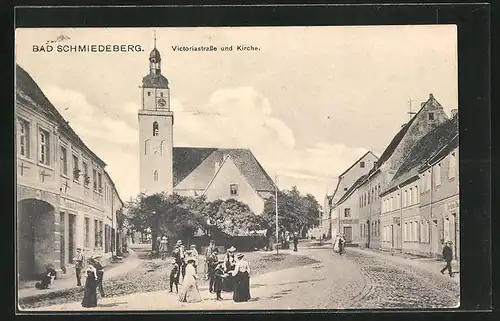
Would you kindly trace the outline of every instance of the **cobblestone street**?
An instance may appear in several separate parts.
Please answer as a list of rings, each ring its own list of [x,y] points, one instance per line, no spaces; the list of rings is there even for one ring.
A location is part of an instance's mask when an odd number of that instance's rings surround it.
[[[165,290],[101,299],[97,308],[88,309],[82,308],[79,302],[44,307],[35,310],[67,311],[116,310],[216,310],[289,309],[353,309],[430,308],[457,307],[459,300],[459,285],[456,279],[413,266],[410,259],[407,263],[403,263],[349,248],[345,255],[340,256],[327,247],[308,247],[304,243],[299,252],[281,251],[293,255],[306,255],[320,262],[318,263],[271,272],[251,278],[251,301],[237,304],[233,302],[231,293],[223,293],[224,300],[220,302],[215,301],[213,295],[209,293],[206,286],[200,286],[203,302],[191,304],[178,303],[176,295],[170,294]]]

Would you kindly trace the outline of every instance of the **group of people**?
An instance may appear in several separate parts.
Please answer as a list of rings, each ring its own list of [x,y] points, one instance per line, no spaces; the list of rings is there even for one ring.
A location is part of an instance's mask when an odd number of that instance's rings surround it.
[[[340,255],[342,255],[344,252],[345,243],[345,239],[344,235],[341,235],[337,234],[336,238],[333,244],[333,250]]]
[[[99,256],[91,256],[86,261],[87,265],[85,268],[85,258],[82,252],[81,248],[77,248],[77,253],[73,261],[75,263],[75,267],[77,286],[82,286],[81,281],[81,274],[83,270],[86,278],[84,288],[84,296],[81,303],[82,307],[97,307],[97,288],[99,290],[101,297],[105,297],[103,286],[103,282],[104,270],[103,266],[99,261]]]
[[[233,292],[233,300],[236,302],[244,302],[250,300],[249,282],[250,270],[249,263],[244,259],[244,255],[241,253],[234,255],[236,250],[233,246],[229,248],[223,260],[218,259],[218,249],[212,240],[205,254],[206,264],[206,277],[209,282],[209,292],[214,294],[217,301],[222,300],[222,292]],[[202,301],[198,285],[199,278],[198,269],[199,259],[195,246],[189,250],[184,252],[184,247],[182,241],[178,241],[173,252],[173,266],[170,273],[170,292],[173,292],[173,286],[175,286],[180,302],[193,303]],[[180,292],[178,289],[179,283],[181,286]]]

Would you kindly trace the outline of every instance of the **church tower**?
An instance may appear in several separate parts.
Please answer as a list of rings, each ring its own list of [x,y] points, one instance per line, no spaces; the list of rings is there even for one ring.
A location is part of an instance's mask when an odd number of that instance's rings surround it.
[[[159,52],[156,47],[156,37],[155,35],[154,47],[149,56],[149,74],[142,78],[142,108],[138,111],[139,133],[140,188],[140,191],[148,195],[164,192],[171,195],[173,191],[173,113],[170,109],[170,92],[167,78],[161,74],[161,57]]]

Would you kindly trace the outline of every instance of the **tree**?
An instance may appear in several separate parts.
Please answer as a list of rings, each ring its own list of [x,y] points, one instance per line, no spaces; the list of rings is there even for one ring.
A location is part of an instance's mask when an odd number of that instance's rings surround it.
[[[320,206],[314,196],[309,194],[302,196],[295,185],[291,190],[278,191],[278,226],[281,231],[287,231],[296,232],[305,235],[304,231],[318,224],[319,210]],[[276,212],[275,198],[271,197],[265,202],[263,218],[265,220],[268,231],[268,237],[275,235],[275,218]]]

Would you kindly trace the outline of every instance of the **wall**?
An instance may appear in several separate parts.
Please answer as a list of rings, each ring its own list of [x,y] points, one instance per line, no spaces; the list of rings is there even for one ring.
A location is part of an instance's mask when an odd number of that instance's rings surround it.
[[[359,202],[358,191],[356,190],[344,201],[336,206],[334,211],[335,215],[335,219],[332,219],[332,238],[334,239],[337,234],[345,234],[345,230],[344,227],[352,227],[352,240],[350,244],[358,246],[363,243],[360,235],[359,224]],[[345,210],[350,208],[350,216],[348,217],[345,216]]]
[[[363,235],[361,237],[365,246],[372,248],[381,248],[380,239],[380,223],[381,203],[379,195],[381,190],[383,190],[386,183],[384,180],[385,176],[379,172],[374,174],[369,180],[359,187],[358,191],[359,217],[360,231]]]
[[[234,164],[230,157],[223,163],[223,164],[217,175],[207,190],[206,195],[208,200],[211,201],[218,199],[226,200],[231,198],[242,202],[248,205],[255,214],[259,215],[263,212],[264,206],[264,201],[250,185]],[[238,195],[230,195],[230,184],[237,184],[238,188]]]

